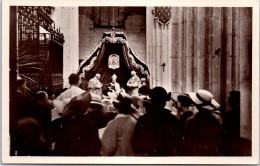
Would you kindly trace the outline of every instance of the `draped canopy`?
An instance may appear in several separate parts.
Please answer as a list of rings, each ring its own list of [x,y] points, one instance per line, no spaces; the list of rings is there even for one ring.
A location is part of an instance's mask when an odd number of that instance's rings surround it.
[[[84,76],[87,81],[96,75],[94,74],[100,73],[101,75],[100,81],[104,84],[107,84],[111,82],[111,77],[114,73],[118,76],[117,80],[120,85],[125,88],[127,81],[131,77],[130,73],[134,70],[140,78],[146,78],[148,84],[149,86],[149,74],[150,76],[149,70],[146,64],[141,60],[137,56],[133,51],[130,46],[123,32],[104,32],[102,39],[88,57],[85,58],[81,63],[78,70],[78,74],[80,74]],[[117,57],[118,57],[118,62],[119,68],[113,68],[109,67],[109,60],[111,55]]]

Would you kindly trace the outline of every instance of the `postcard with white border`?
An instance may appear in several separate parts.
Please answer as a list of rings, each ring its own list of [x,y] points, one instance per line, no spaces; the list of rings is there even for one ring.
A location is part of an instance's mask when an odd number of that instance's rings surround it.
[[[79,0],[54,1],[50,0],[41,1],[27,0],[3,0],[2,7],[2,163],[7,164],[259,164],[259,1],[227,0],[214,1],[198,0],[191,1],[163,0],[159,1]]]

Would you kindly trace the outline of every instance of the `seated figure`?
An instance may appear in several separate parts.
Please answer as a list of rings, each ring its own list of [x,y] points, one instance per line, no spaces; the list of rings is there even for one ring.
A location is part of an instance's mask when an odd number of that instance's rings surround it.
[[[119,83],[115,82],[117,81],[117,77],[114,73],[111,78],[112,78],[112,82],[110,83],[109,84],[109,85],[114,92],[118,95],[120,92],[121,91]]]

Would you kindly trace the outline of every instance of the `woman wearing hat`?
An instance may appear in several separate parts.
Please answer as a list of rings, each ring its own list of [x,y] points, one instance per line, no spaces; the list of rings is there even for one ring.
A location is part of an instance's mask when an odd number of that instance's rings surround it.
[[[192,105],[192,101],[189,96],[188,94],[180,93],[173,93],[172,98],[173,102],[173,106],[177,109],[177,114],[179,125],[179,136],[177,150],[179,153],[180,149],[181,141],[183,136],[185,124],[188,118],[192,116],[194,114],[193,111],[190,110],[190,106]]]
[[[131,144],[131,140],[132,136],[137,120],[132,116],[131,115],[135,110],[131,107],[132,101],[129,97],[119,94],[118,98],[113,103],[115,107],[118,111],[119,112],[117,116],[112,120],[108,123],[101,140],[101,155],[106,156],[131,156],[135,155],[132,148]]]
[[[219,155],[219,148],[221,133],[221,124],[215,116],[213,112],[219,104],[213,99],[212,93],[206,90],[199,90],[195,93],[188,93],[191,99],[195,105],[198,110],[198,113],[188,119],[186,123],[184,131],[184,135],[182,145],[182,155],[189,156],[215,156]]]

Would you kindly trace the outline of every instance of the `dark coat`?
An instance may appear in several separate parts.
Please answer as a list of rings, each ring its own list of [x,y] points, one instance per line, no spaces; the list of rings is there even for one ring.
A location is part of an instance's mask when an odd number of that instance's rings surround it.
[[[223,133],[224,139],[231,139],[231,140],[235,138],[239,138],[240,136],[240,109],[241,108],[237,107],[231,110],[224,113],[223,118]]]
[[[83,117],[72,117],[74,116],[69,117],[65,116],[66,117],[62,117],[61,122],[60,121],[62,127],[58,131],[59,133],[57,138],[55,147],[56,155],[69,156],[98,156],[100,151],[101,146],[98,134],[98,127],[94,124]]]
[[[48,130],[50,128],[51,122],[51,113],[52,107],[47,105],[40,104],[36,104],[35,113],[35,119],[37,119],[41,125],[44,131]]]
[[[171,114],[169,110],[165,109],[160,109],[162,110],[157,110],[156,112],[152,111],[142,116],[138,119],[134,133],[132,139],[132,145],[135,152],[141,155],[148,156],[171,156],[176,155],[176,140],[178,137],[178,120],[175,116]]]
[[[180,116],[179,121],[179,136],[177,146],[177,152],[180,156],[181,152],[180,152],[181,150],[181,145],[182,139],[184,135],[184,130],[187,119],[191,117],[193,114],[193,112],[191,111],[186,111]]]
[[[182,155],[189,156],[215,156],[219,155],[219,147],[221,135],[221,124],[210,111],[201,111],[196,114],[188,119],[185,126],[182,147]]]
[[[24,118],[30,117],[34,117],[34,112],[33,107],[34,109],[34,104],[33,102],[26,94],[19,91],[17,91],[13,102],[14,103],[10,103],[13,104],[12,109],[10,109],[10,127],[11,151],[11,155],[15,155],[15,151],[17,151],[17,147],[19,146],[17,142],[18,120]]]
[[[228,156],[240,156],[246,153],[242,152],[248,149],[242,142],[246,142],[241,139],[240,136],[240,107],[238,106],[231,110],[224,113],[223,118],[223,135],[222,139],[223,155]]]
[[[76,109],[71,115],[62,117],[61,119],[55,122],[54,126],[60,126],[62,127],[54,129],[57,131],[55,134],[56,143],[55,147],[57,155],[72,156],[98,156],[101,149],[101,145],[98,133],[98,129],[105,127],[112,118],[109,114],[97,109],[87,113],[86,115],[80,114],[72,114],[78,111]]]
[[[193,114],[193,112],[191,111],[187,111],[185,112],[180,116],[179,121],[180,133],[180,137],[183,137],[184,130],[187,119],[191,117]]]

